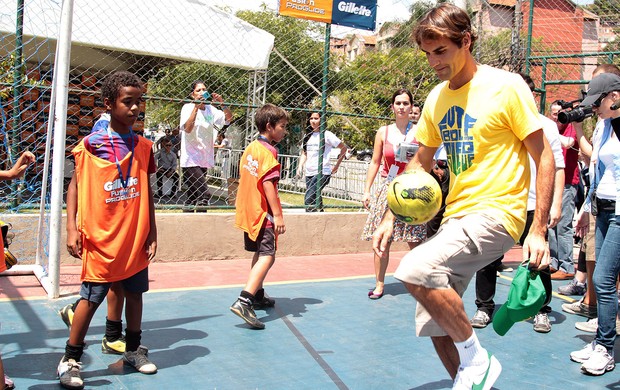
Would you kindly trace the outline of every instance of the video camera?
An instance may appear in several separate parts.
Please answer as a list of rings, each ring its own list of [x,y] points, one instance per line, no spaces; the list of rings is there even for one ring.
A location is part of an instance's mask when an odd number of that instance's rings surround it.
[[[592,105],[586,106],[582,106],[574,107],[574,104],[583,101],[586,95],[586,92],[582,91],[582,98],[567,102],[563,100],[559,100],[555,103],[561,106],[563,110],[571,109],[567,111],[562,111],[558,113],[558,122],[563,124],[567,124],[573,122],[581,122],[587,118],[593,116]]]
[[[581,122],[585,119],[594,115],[592,105],[582,107],[580,106],[568,111],[563,111],[558,113],[558,121],[563,124],[567,124],[573,122]]]

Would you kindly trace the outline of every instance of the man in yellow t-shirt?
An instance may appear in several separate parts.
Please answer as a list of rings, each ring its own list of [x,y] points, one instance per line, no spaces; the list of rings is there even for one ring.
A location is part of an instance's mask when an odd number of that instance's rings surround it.
[[[444,3],[429,11],[413,31],[418,47],[426,54],[429,64],[443,82],[432,90],[426,101],[416,135],[421,146],[406,170],[423,169],[430,172],[435,151],[442,142],[445,146],[451,173],[451,186],[441,227],[433,237],[407,254],[393,276],[402,281],[418,303],[416,313],[416,331],[418,336],[430,336],[441,360],[454,381],[454,388],[470,389],[476,385],[489,390],[501,373],[501,365],[495,357],[481,346],[465,312],[461,297],[475,272],[493,261],[512,247],[524,228],[529,178],[528,152],[534,157],[537,168],[537,205],[533,223],[523,247],[525,259],[530,259],[530,266],[541,270],[549,265],[549,253],[545,240],[555,166],[549,144],[544,138],[542,128],[531,92],[519,75],[477,64],[471,53],[476,38],[467,13],[454,5]],[[388,211],[373,238],[373,248],[381,256],[391,232],[394,216]]]

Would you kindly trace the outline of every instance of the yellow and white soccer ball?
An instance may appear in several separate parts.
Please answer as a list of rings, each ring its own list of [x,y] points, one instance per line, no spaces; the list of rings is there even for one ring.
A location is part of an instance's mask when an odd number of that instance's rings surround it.
[[[442,194],[441,189],[435,178],[425,171],[418,170],[405,172],[395,178],[388,186],[387,199],[388,205],[396,218],[408,224],[415,225],[421,225],[431,220],[441,208],[442,198]]]

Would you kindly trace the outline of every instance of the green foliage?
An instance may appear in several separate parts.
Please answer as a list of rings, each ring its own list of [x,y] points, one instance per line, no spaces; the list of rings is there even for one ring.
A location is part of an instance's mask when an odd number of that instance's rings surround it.
[[[410,48],[396,48],[387,53],[374,52],[359,57],[336,75],[335,83],[344,86],[332,92],[342,106],[342,110],[349,113],[370,116],[372,118],[350,118],[351,124],[341,119],[340,126],[349,145],[358,149],[372,147],[376,130],[379,126],[390,122],[393,115],[390,110],[391,98],[394,91],[399,88],[406,88],[411,91],[416,101],[423,102],[432,87],[437,84],[437,79],[429,68],[423,53],[416,49]],[[342,80],[348,80],[347,84]]]
[[[620,27],[620,0],[595,0],[592,4],[587,5],[583,7],[600,17],[600,23],[613,26]]]
[[[238,69],[199,63],[183,63],[163,68],[149,80],[147,94],[150,98],[147,103],[147,110],[149,114],[147,126],[161,124],[171,127],[178,127],[180,111],[184,101],[190,101],[191,83],[196,80],[205,81],[208,92],[221,94],[225,102],[237,102],[246,100],[247,92],[247,71]],[[236,117],[243,114],[241,110],[231,107]]]

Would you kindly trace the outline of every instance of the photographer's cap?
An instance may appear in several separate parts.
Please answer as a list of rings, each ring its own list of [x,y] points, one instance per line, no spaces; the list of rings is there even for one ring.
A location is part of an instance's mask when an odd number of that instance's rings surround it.
[[[547,296],[547,292],[538,272],[529,270],[527,262],[519,266],[510,288],[507,301],[502,305],[493,318],[493,327],[497,334],[503,336],[516,323],[529,318],[537,314],[544,304]]]
[[[587,95],[584,100],[580,104],[580,106],[590,106],[594,103],[604,94],[608,93],[612,91],[620,91],[620,76],[610,73],[602,73],[592,79],[588,85],[588,90]]]

